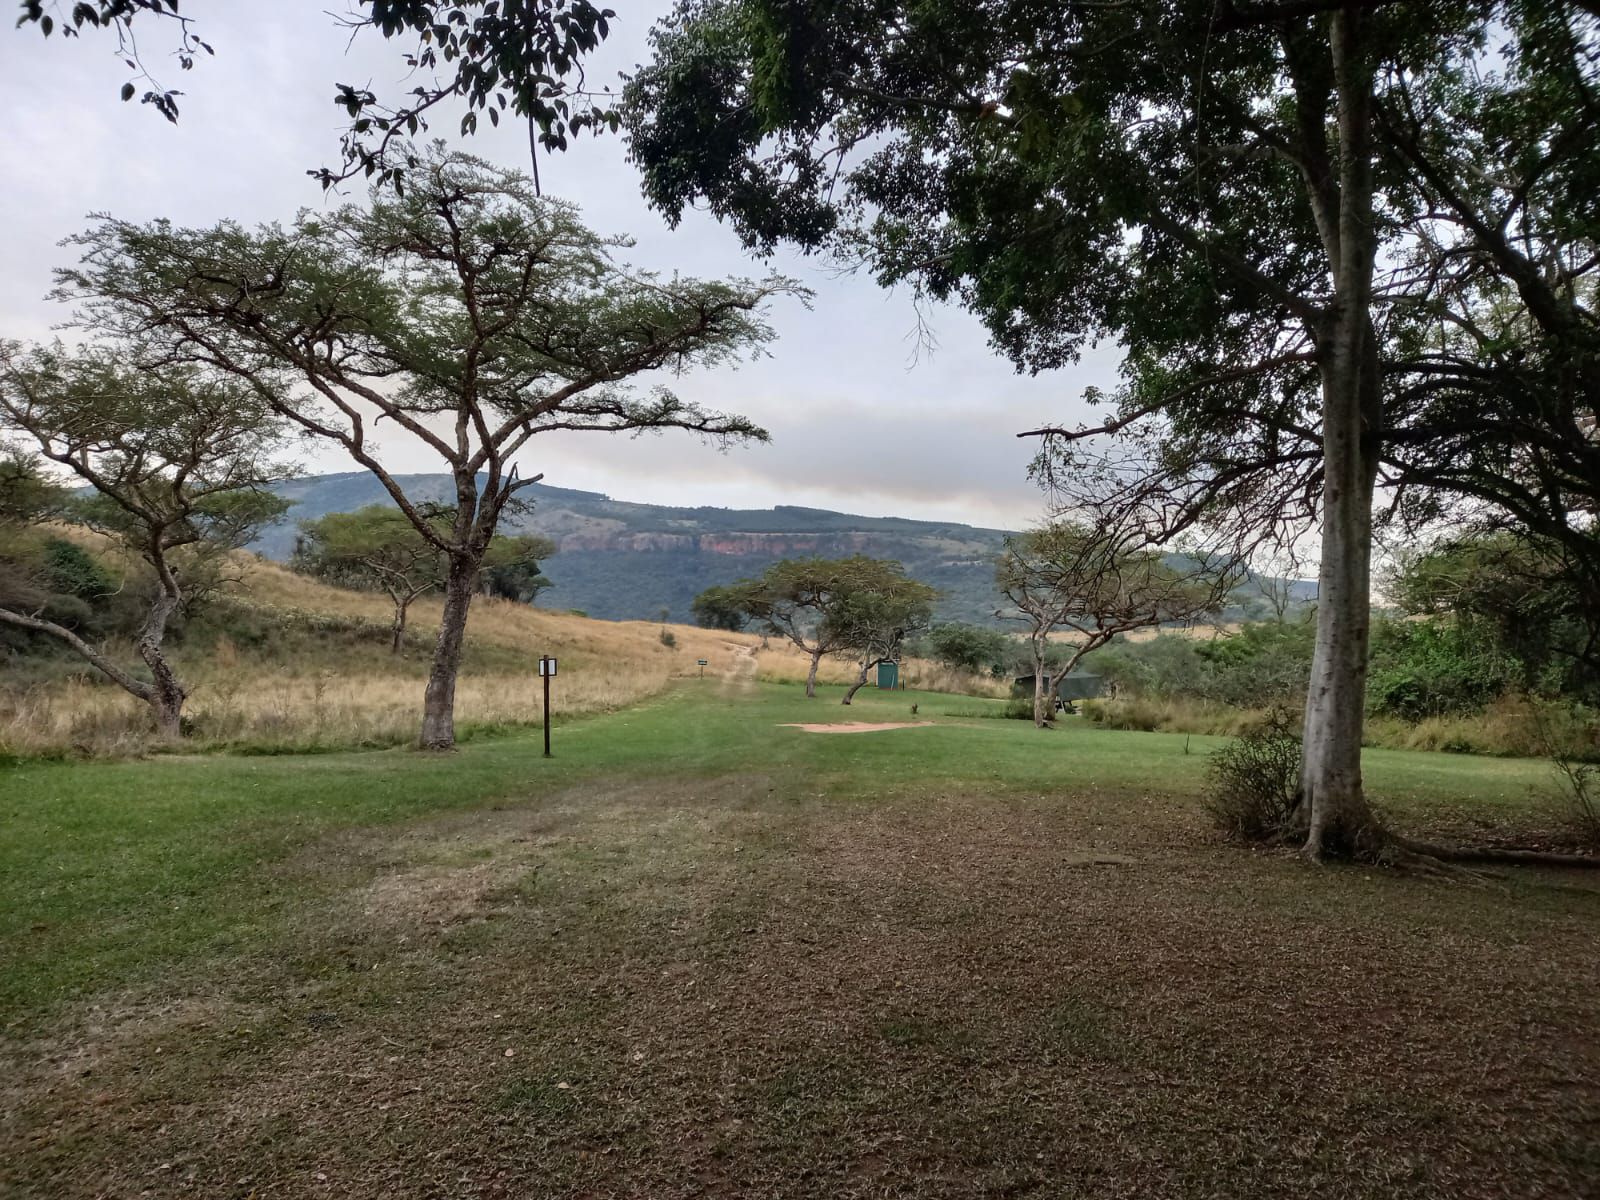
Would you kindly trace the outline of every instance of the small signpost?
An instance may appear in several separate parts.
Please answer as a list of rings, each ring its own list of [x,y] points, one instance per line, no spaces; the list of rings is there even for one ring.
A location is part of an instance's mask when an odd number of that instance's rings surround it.
[[[543,654],[538,661],[538,674],[543,680],[544,757],[551,758],[550,719],[550,680],[557,675],[557,658]]]
[[[708,659],[702,658],[697,660],[700,670],[700,676],[703,677],[705,668],[708,664]]]

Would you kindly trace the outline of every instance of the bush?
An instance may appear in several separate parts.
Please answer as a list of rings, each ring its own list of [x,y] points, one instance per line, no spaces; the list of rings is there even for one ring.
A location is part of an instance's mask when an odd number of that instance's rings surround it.
[[[674,633],[668,629],[663,629],[660,634],[660,641],[662,645],[670,649],[676,648],[677,640]]]
[[[1007,674],[1016,652],[1016,641],[1002,631],[969,624],[952,623],[933,626],[919,649],[922,654],[952,668],[999,678]]]
[[[1556,775],[1555,796],[1557,814],[1579,839],[1590,848],[1600,849],[1600,766],[1563,757],[1551,759]]]
[[[53,590],[70,595],[84,601],[93,601],[120,591],[118,582],[92,554],[72,542],[58,538],[50,538],[44,543],[42,556]]]
[[[1217,827],[1230,837],[1249,842],[1270,842],[1287,833],[1298,789],[1301,745],[1291,713],[1278,709],[1259,727],[1248,732],[1213,754],[1209,764],[1209,787],[1204,806]]]
[[[1096,653],[1089,668],[1099,673],[1119,695],[1130,695],[1152,700],[1195,700],[1239,706],[1294,705],[1302,698],[1308,676],[1315,628],[1307,621],[1252,623],[1233,633],[1206,640],[1175,634],[1164,634],[1140,643],[1123,641]]]
[[[1550,763],[1553,775],[1552,797],[1555,815],[1587,848],[1600,849],[1600,749],[1600,732],[1592,729],[1577,733],[1570,725],[1564,727],[1549,719],[1548,713],[1537,713],[1534,724],[1541,755]]]
[[[1379,622],[1374,631],[1371,672],[1368,687],[1368,710],[1414,722],[1447,715],[1481,711],[1489,701],[1520,685],[1521,669],[1516,660],[1459,626],[1430,621]]]
[[[1024,695],[1012,695],[1006,702],[1004,709],[1004,716],[1009,719],[1018,719],[1032,721],[1034,717],[1033,695],[1029,693]],[[1055,718],[1055,713],[1052,706],[1047,706],[1046,718],[1048,722],[1053,722]]]

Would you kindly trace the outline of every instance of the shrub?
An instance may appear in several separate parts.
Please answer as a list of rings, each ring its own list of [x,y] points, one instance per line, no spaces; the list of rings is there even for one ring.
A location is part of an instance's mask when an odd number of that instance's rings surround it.
[[[1369,711],[1416,722],[1449,714],[1475,712],[1520,683],[1521,668],[1515,659],[1456,625],[1430,621],[1381,622],[1374,630],[1371,671],[1368,687]]]
[[[670,649],[676,648],[677,640],[675,635],[671,630],[663,629],[660,634],[660,641],[662,645]]]
[[[1242,706],[1297,704],[1305,692],[1315,628],[1306,621],[1252,623],[1233,633],[1206,640],[1166,633],[1141,643],[1123,641],[1095,654],[1091,668],[1099,673],[1118,693],[1154,700],[1195,700]]]
[[[934,626],[924,640],[923,652],[926,656],[952,668],[1000,678],[1007,674],[1016,651],[1015,640],[1002,631],[969,624],[951,623]]]
[[[1541,756],[1549,762],[1554,776],[1552,792],[1555,814],[1585,846],[1600,850],[1600,765],[1595,761],[1600,755],[1600,737],[1592,728],[1584,733],[1577,733],[1569,726],[1564,728],[1551,721],[1546,713],[1538,713],[1535,723],[1535,735],[1539,743]]]
[[[1209,786],[1204,807],[1217,827],[1230,837],[1249,842],[1273,841],[1286,833],[1293,811],[1298,785],[1301,745],[1291,713],[1276,709],[1260,727],[1247,732],[1212,755],[1209,765]]]
[[[59,538],[50,538],[44,542],[42,556],[44,565],[49,574],[53,590],[87,601],[96,600],[115,593],[119,590],[119,583],[91,553],[70,541]]]
[[[1031,693],[1020,695],[1013,695],[1007,699],[1004,709],[1004,716],[1009,719],[1018,719],[1032,721],[1034,717],[1033,697]],[[1053,722],[1055,718],[1054,706],[1047,706],[1047,721]]]
[[[1551,760],[1556,772],[1555,796],[1558,814],[1574,833],[1588,847],[1600,849],[1600,765],[1564,758]]]

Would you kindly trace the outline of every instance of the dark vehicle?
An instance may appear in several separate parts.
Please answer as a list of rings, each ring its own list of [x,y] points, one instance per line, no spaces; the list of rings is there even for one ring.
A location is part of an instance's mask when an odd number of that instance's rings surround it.
[[[1072,702],[1100,697],[1104,690],[1101,676],[1076,671],[1054,681],[1054,708],[1058,711],[1070,714],[1077,713]],[[1014,678],[1013,695],[1031,696],[1034,690],[1035,676],[1030,674]],[[1046,676],[1046,687],[1050,689],[1051,679]]]

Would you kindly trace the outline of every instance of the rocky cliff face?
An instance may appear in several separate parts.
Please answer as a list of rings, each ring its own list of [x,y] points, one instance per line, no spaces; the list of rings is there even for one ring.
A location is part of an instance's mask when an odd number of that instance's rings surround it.
[[[640,553],[696,553],[725,556],[757,556],[778,558],[810,555],[837,556],[869,552],[875,539],[871,534],[863,532],[827,533],[789,533],[727,532],[700,534],[685,534],[658,532],[587,531],[559,535],[555,538],[562,553],[616,551]]]
[[[670,507],[614,501],[605,496],[539,484],[522,494],[531,507],[507,520],[507,532],[537,532],[554,540],[560,550],[542,568],[555,585],[539,602],[607,618],[654,618],[665,608],[678,620],[689,620],[694,597],[707,587],[755,575],[779,559],[812,556],[835,558],[859,554],[900,560],[911,574],[941,590],[940,619],[989,620],[994,608],[992,558],[1003,536],[1001,531],[898,518],[872,518],[792,506],[763,510]],[[267,533],[252,547],[282,560],[292,554],[296,522],[389,500],[379,483],[366,471],[294,480],[279,490],[296,504],[289,519]],[[446,476],[400,476],[400,486],[415,498],[448,499],[451,484]]]

